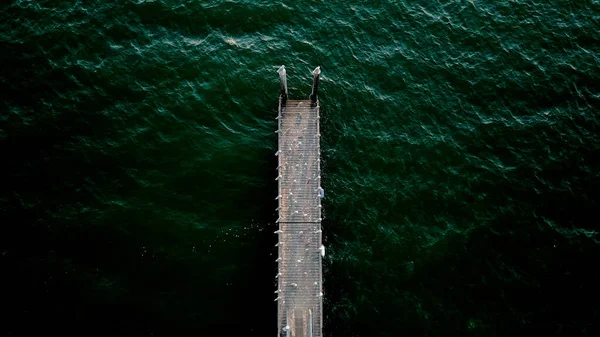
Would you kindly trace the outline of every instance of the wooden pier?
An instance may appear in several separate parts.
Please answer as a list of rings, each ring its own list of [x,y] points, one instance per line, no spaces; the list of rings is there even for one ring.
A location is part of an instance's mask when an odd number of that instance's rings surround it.
[[[319,108],[317,92],[320,69],[315,69],[313,92],[310,100],[288,100],[284,66],[279,71],[282,76],[282,93],[280,97],[278,119],[278,173],[279,199],[278,238],[278,287],[277,291],[278,315],[278,337],[322,337],[322,258],[324,254],[322,243],[321,218],[321,199],[324,193],[320,185],[320,153]]]

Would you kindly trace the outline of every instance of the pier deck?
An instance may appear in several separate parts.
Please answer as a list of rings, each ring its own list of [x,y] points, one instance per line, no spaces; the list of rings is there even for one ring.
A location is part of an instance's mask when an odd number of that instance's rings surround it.
[[[321,230],[320,165],[319,102],[311,106],[311,100],[287,100],[284,105],[280,99],[278,122],[278,155],[279,215],[278,246],[279,250],[278,267],[278,337],[322,337],[322,260],[321,251],[322,239]]]

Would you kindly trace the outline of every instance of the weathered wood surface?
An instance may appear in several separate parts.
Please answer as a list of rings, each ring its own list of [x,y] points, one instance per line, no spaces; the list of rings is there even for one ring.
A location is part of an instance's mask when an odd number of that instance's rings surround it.
[[[278,336],[305,337],[322,337],[322,303],[321,228],[320,165],[319,104],[311,106],[311,100],[288,100],[284,106],[280,103],[278,121],[278,153],[279,216],[278,245],[279,249],[278,268]]]

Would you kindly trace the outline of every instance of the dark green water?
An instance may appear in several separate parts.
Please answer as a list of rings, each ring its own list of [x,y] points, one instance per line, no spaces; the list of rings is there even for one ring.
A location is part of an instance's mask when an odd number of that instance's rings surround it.
[[[334,336],[598,336],[600,294],[598,215],[600,190],[600,2],[596,0],[558,1],[284,1],[18,1],[0,4],[0,289],[3,307],[0,335],[23,336],[31,333],[124,336],[276,336],[275,278],[276,112],[279,85],[276,69],[286,64],[291,98],[307,98],[311,87],[310,71],[319,64],[323,69],[321,89],[325,246],[325,334]]]

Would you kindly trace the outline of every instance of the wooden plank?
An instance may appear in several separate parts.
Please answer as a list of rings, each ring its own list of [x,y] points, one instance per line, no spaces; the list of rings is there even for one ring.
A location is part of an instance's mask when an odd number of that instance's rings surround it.
[[[319,196],[320,180],[320,145],[319,122],[319,105],[311,106],[311,100],[287,100],[283,107],[280,100],[278,123],[278,156],[279,214],[278,303],[278,336],[303,337],[307,336],[322,337],[322,260],[320,249],[322,243],[321,220],[321,200]]]

